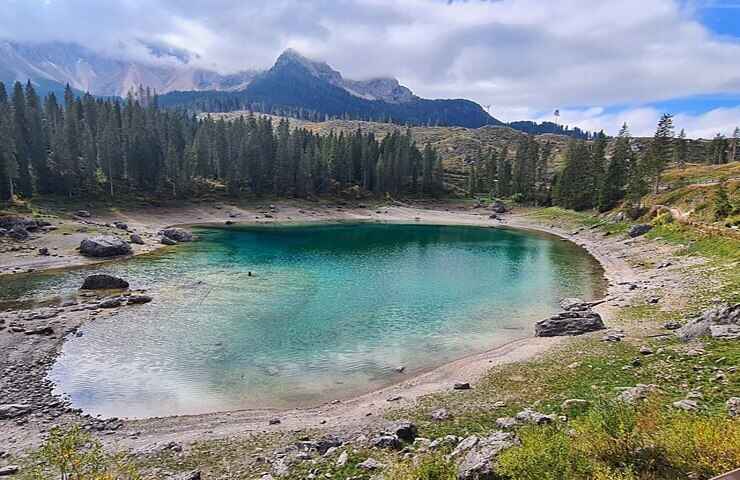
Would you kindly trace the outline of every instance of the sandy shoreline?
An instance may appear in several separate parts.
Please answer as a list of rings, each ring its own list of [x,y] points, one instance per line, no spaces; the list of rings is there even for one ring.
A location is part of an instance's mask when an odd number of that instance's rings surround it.
[[[404,380],[399,383],[344,401],[310,408],[281,411],[271,410],[247,410],[189,416],[169,417],[126,421],[105,433],[105,442],[119,447],[139,449],[158,443],[173,441],[187,444],[191,441],[247,435],[257,432],[319,429],[336,432],[362,428],[380,420],[386,409],[411,405],[419,396],[450,389],[454,382],[477,382],[492,366],[531,359],[568,340],[564,338],[539,338],[531,337],[511,342],[482,353],[465,357]],[[272,218],[265,218],[265,209],[246,209],[230,206],[204,207],[177,209],[153,209],[130,213],[123,217],[130,227],[145,236],[149,245],[134,252],[140,254],[155,251],[160,245],[152,243],[157,231],[168,225],[223,224],[227,221],[242,224],[308,223],[346,221],[371,221],[520,228],[548,233],[573,241],[589,251],[601,264],[609,284],[607,298],[625,300],[634,293],[624,285],[644,281],[627,260],[625,239],[605,238],[587,230],[576,235],[521,215],[506,215],[504,221],[489,219],[487,211],[469,209],[449,210],[399,206],[372,208],[329,208],[312,205],[279,204],[276,208],[267,210]],[[7,363],[0,361],[0,368],[5,369],[27,357],[48,366],[63,343],[63,338],[88,318],[85,314],[64,311],[56,318],[65,333],[60,336],[29,338],[0,332],[0,346],[11,351]],[[21,424],[0,421],[0,433],[13,439],[8,450],[18,452],[38,444],[41,434],[52,424],[85,421],[78,413],[64,412],[50,420],[41,415]],[[48,264],[41,264],[14,256],[10,269],[67,268],[90,263],[80,256],[69,253]],[[597,307],[608,326],[619,307],[618,303],[608,302]],[[62,248],[68,248],[70,238],[65,238],[58,246],[49,234],[37,240]],[[96,219],[96,223],[110,223],[119,218],[112,216]],[[0,403],[22,403],[20,398],[0,398]],[[268,419],[280,417],[280,425],[268,426]],[[29,355],[28,349],[44,350],[45,354]],[[3,382],[24,381],[9,375]],[[7,257],[0,254],[0,265],[6,265]],[[402,397],[396,401],[388,402],[388,398]]]

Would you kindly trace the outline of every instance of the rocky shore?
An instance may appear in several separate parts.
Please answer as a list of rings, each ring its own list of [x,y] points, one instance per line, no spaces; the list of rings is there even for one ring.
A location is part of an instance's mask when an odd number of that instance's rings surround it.
[[[398,405],[411,406],[416,399],[433,392],[452,390],[456,384],[474,384],[493,365],[530,359],[568,340],[560,335],[594,335],[607,341],[620,341],[627,335],[673,335],[670,325],[656,332],[653,326],[631,326],[628,331],[616,321],[619,310],[636,302],[681,305],[683,293],[693,288],[692,281],[681,274],[681,268],[702,261],[692,257],[673,258],[674,247],[635,237],[614,235],[606,236],[596,230],[584,229],[572,231],[522,215],[498,214],[493,219],[486,211],[438,207],[389,206],[378,209],[358,208],[312,208],[288,205],[269,208],[262,213],[234,207],[160,212],[148,211],[138,216],[131,214],[124,228],[109,217],[98,223],[129,234],[133,225],[145,237],[146,248],[139,250],[133,235],[125,242],[134,254],[144,253],[160,247],[165,237],[177,242],[189,240],[187,233],[167,233],[167,226],[212,222],[221,224],[245,222],[376,221],[505,226],[543,231],[574,241],[591,252],[601,263],[610,284],[605,298],[596,304],[577,300],[562,305],[564,311],[532,327],[537,337],[518,341],[494,350],[462,359],[385,389],[347,401],[290,411],[242,411],[194,416],[136,420],[94,418],[70,407],[68,401],[54,394],[47,375],[67,335],[75,335],[84,323],[152,299],[143,292],[127,291],[122,283],[112,282],[124,290],[81,290],[74,300],[26,309],[8,310],[0,313],[0,350],[8,353],[0,359],[0,434],[4,439],[4,454],[19,455],[38,445],[52,426],[79,423],[105,443],[149,455],[186,448],[192,441],[252,435],[256,432],[293,432],[311,429],[330,436],[290,448],[289,452],[272,452],[263,479],[278,475],[292,463],[333,454],[343,461],[332,435],[375,448],[403,448],[408,444],[434,449],[435,442],[454,442],[462,470],[479,472],[499,450],[518,441],[507,429],[520,422],[551,422],[549,416],[533,411],[499,419],[501,431],[481,438],[417,439],[411,424],[398,431],[384,425],[383,413]],[[6,273],[46,267],[26,257],[15,257],[11,245],[29,245],[34,250],[59,248],[61,235],[53,239],[41,233],[39,239],[3,240],[2,259],[13,259],[4,269]],[[67,238],[62,240],[68,253],[63,262],[48,264],[53,267],[88,263],[80,254],[70,252]],[[368,460],[364,468],[378,470],[382,462]],[[76,225],[89,225],[90,217],[77,215]],[[111,286],[102,279],[92,279],[93,286]],[[439,418],[445,418],[444,412],[437,412]]]

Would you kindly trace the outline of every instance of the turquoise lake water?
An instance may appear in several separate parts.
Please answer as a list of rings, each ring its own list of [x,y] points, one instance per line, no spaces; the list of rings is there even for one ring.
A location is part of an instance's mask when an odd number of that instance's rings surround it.
[[[469,227],[381,224],[339,225],[195,229],[200,241],[128,261],[60,273],[31,276],[7,287],[5,294],[31,299],[74,296],[83,278],[95,270],[126,277],[134,288],[146,288],[155,300],[149,304],[121,308],[115,316],[92,320],[82,327],[82,336],[69,338],[50,374],[58,392],[70,397],[73,405],[95,415],[141,417],[202,413],[243,408],[284,408],[314,405],[363,393],[401,380],[423,370],[533,334],[533,323],[555,312],[559,298],[567,296],[596,297],[603,287],[602,271],[594,259],[572,243],[550,236],[514,230]],[[401,364],[407,368],[403,375],[394,370]]]

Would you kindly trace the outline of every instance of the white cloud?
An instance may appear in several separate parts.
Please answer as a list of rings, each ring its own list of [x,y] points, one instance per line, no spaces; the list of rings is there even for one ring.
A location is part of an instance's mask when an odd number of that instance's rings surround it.
[[[515,0],[481,1],[413,0],[251,0],[247,3],[240,0],[131,0],[115,2],[92,0],[6,0],[0,20],[0,36],[29,41],[62,40],[78,42],[93,48],[121,53],[121,44],[132,45],[139,39],[168,44],[199,54],[196,63],[223,71],[269,67],[281,50],[291,46],[311,56],[325,60],[351,78],[394,75],[420,95],[429,97],[468,98],[492,107],[491,114],[506,120],[522,119],[521,113],[550,112],[554,109],[583,112],[573,116],[573,124],[587,128],[611,117],[586,110],[592,105],[640,104],[700,94],[740,92],[740,41],[714,35],[696,20],[695,2],[672,0],[622,0],[618,2]],[[694,128],[699,132],[724,127],[733,108],[703,115]],[[625,111],[638,129],[652,121],[650,108]],[[142,49],[128,48],[125,54],[143,58]]]
[[[577,110],[560,110],[561,115],[559,121],[562,125],[578,126],[586,130],[595,131],[604,130],[607,134],[616,135],[622,125],[626,122],[634,136],[652,136],[655,131],[657,123],[664,111],[651,107],[632,108],[606,114],[604,108],[593,108]],[[711,138],[720,133],[726,136],[730,136],[736,127],[740,126],[740,106],[728,108],[726,107],[713,109],[700,114],[678,113],[674,116],[674,124],[677,134],[682,128],[690,138]],[[536,121],[553,121],[552,115],[540,115]]]

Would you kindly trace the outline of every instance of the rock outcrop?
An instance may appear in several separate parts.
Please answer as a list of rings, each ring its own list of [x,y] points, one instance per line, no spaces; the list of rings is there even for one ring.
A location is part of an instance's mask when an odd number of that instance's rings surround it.
[[[535,326],[535,336],[541,337],[564,336],[580,335],[586,333],[604,329],[606,328],[601,317],[598,313],[592,311],[589,305],[581,303],[573,306],[569,309],[547,319],[537,322]]]
[[[519,441],[513,433],[498,431],[484,438],[469,437],[462,441],[456,450],[457,455],[465,455],[458,466],[458,480],[491,480],[496,478],[495,465],[496,457],[504,450],[519,444]]]
[[[127,255],[132,252],[131,246],[123,240],[114,236],[104,235],[85,239],[81,243],[79,249],[82,254],[87,256],[100,258]]]
[[[123,279],[112,275],[104,274],[96,274],[86,277],[80,289],[83,290],[116,289],[126,289],[129,287],[129,283]]]
[[[701,316],[690,321],[676,331],[676,335],[683,341],[689,341],[702,336],[711,336],[716,338],[735,339],[740,339],[740,304],[731,305],[723,304],[709,309],[703,312]]]

